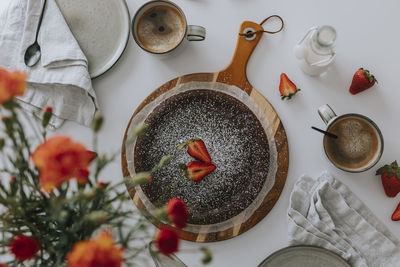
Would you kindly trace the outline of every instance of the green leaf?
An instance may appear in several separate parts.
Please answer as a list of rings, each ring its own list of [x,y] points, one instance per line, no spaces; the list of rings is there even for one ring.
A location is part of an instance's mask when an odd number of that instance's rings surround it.
[[[380,175],[384,173],[389,169],[389,165],[385,165],[381,167],[376,171],[376,175]]]
[[[187,143],[188,142],[183,142],[185,143],[181,143],[181,144],[177,146],[177,149],[181,150],[182,149],[186,147]]]
[[[185,171],[187,168],[186,164],[182,163],[181,162],[178,166],[178,168]]]
[[[206,247],[202,247],[201,246],[200,251],[204,253],[203,257],[202,258],[202,263],[206,265],[207,264],[211,263],[212,259],[213,259],[211,251]]]

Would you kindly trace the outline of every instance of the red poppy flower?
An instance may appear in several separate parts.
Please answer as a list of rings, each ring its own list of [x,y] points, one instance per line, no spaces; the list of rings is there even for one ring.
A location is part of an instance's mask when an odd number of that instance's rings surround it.
[[[30,236],[26,236],[21,234],[16,236],[15,236],[9,245],[10,251],[15,255],[16,259],[20,261],[24,261],[28,259],[34,258],[39,250],[40,250],[40,245],[36,239]]]
[[[172,223],[174,223],[176,227],[181,228],[182,228],[186,227],[188,218],[189,218],[189,214],[187,210],[186,204],[179,198],[171,198],[168,202],[166,208],[167,214]]]
[[[179,238],[178,234],[174,231],[168,228],[163,228],[159,229],[155,237],[155,242],[157,247],[160,252],[166,255],[177,252],[178,250],[179,242]]]

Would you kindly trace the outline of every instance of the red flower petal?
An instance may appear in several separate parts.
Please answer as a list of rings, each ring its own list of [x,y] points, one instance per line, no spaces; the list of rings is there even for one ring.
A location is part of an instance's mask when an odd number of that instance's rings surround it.
[[[20,235],[15,236],[9,245],[10,251],[15,255],[16,259],[20,261],[24,261],[28,259],[34,258],[39,250],[40,250],[40,245],[36,239],[32,237],[20,234]]]
[[[168,202],[166,208],[169,219],[173,222],[175,226],[179,228],[183,228],[186,227],[188,218],[189,218],[189,214],[187,210],[186,204],[179,198],[171,198]]]
[[[155,237],[155,242],[160,252],[166,255],[177,252],[178,250],[179,242],[179,238],[178,234],[174,231],[168,228],[160,228]]]

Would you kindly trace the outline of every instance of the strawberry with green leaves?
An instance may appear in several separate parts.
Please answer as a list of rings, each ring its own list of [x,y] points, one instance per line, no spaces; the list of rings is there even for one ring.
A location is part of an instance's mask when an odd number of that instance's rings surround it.
[[[381,175],[381,179],[383,187],[385,192],[388,197],[395,197],[400,191],[400,169],[396,160],[389,165],[385,165],[377,170],[376,175]]]
[[[349,91],[352,95],[357,94],[363,91],[372,87],[377,81],[374,76],[368,70],[361,68],[356,71],[356,72],[353,77],[353,78]]]
[[[281,99],[283,100],[286,98],[291,99],[293,95],[294,95],[300,90],[288,77],[285,73],[282,73],[280,76],[280,81],[279,90],[281,95]]]

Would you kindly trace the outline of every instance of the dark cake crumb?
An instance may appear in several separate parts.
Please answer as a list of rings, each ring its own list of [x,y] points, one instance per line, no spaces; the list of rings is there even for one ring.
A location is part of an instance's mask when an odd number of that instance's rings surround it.
[[[142,187],[144,193],[155,206],[162,206],[172,197],[179,197],[187,204],[190,214],[189,223],[202,225],[223,222],[237,215],[249,206],[257,196],[262,188],[269,170],[269,150],[268,139],[260,122],[248,107],[235,98],[224,93],[208,90],[192,90],[178,94],[167,99],[154,109],[145,121],[150,127],[144,136],[138,138],[135,148],[135,171],[149,171],[164,155],[171,154],[172,158],[171,163],[155,173],[152,182]],[[201,138],[205,143],[214,163],[217,167],[215,171],[197,183],[186,178],[178,167],[180,163],[188,163],[194,159],[187,154],[185,150],[178,150],[176,146],[192,138]]]

